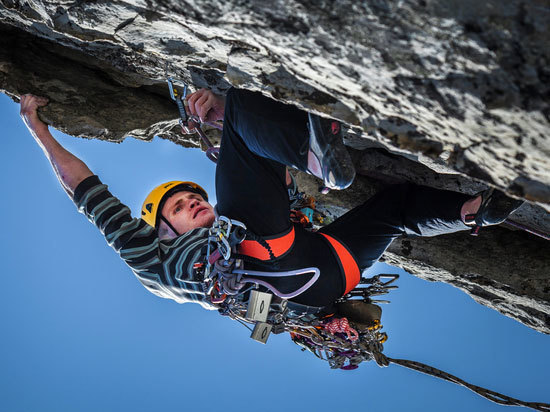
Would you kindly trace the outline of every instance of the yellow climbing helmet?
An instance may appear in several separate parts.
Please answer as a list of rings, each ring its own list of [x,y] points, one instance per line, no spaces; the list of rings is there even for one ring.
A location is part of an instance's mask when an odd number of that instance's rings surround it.
[[[142,206],[141,213],[141,217],[145,222],[154,227],[157,228],[160,220],[160,213],[158,213],[162,208],[166,200],[176,192],[185,191],[196,193],[202,196],[204,200],[208,201],[208,196],[206,191],[199,185],[193,182],[187,181],[171,181],[162,184],[153,189],[146,198]]]

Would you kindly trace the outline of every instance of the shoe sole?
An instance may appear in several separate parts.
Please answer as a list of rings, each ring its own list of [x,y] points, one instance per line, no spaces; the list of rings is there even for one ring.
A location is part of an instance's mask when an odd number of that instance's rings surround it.
[[[308,113],[309,125],[308,125],[310,136],[309,148],[315,156],[320,164],[324,183],[327,188],[340,190],[345,189],[351,185],[355,177],[356,173],[350,156],[343,142],[343,136],[339,122],[332,120],[326,119]]]

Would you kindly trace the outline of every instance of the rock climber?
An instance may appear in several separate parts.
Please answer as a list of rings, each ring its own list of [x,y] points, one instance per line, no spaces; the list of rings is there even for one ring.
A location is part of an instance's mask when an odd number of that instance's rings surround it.
[[[500,223],[522,203],[491,190],[475,196],[410,184],[392,185],[315,233],[291,222],[286,171],[287,166],[315,175],[332,189],[344,189],[352,183],[356,173],[344,144],[340,123],[313,115],[253,92],[231,88],[224,99],[203,88],[187,97],[189,112],[204,121],[223,120],[223,129],[216,175],[216,213],[244,223],[251,234],[240,246],[239,253],[245,257],[245,267],[266,271],[283,271],[306,267],[319,267],[320,277],[309,289],[292,299],[295,303],[317,307],[329,305],[356,286],[362,271],[375,263],[393,240],[399,236],[432,236]],[[216,309],[198,268],[204,263],[208,247],[208,232],[216,218],[214,207],[208,203],[208,194],[197,183],[184,181],[167,182],[155,188],[146,198],[139,218],[133,218],[129,209],[115,197],[85,163],[66,150],[55,140],[37,114],[38,108],[47,104],[47,99],[24,94],[21,98],[21,115],[29,130],[48,158],[62,186],[74,201],[79,211],[101,230],[109,244],[129,266],[143,285],[154,294],[180,302],[196,302],[208,309]],[[296,276],[273,279],[273,284],[280,290],[294,290],[300,286]]]

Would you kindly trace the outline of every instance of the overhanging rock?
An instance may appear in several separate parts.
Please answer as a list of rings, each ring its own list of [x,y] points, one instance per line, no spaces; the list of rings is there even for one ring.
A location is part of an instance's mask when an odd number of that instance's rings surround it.
[[[169,74],[200,87],[210,87],[221,94],[232,85],[257,90],[273,98],[344,121],[348,126],[347,144],[362,151],[353,152],[357,168],[362,176],[352,188],[337,196],[319,197],[327,205],[348,208],[359,202],[380,185],[405,180],[472,193],[490,184],[532,203],[520,210],[517,220],[550,231],[550,136],[550,10],[544,0],[477,1],[350,1],[280,0],[268,3],[192,1],[60,2],[0,0],[0,88],[12,97],[28,92],[49,96],[51,103],[41,116],[54,126],[72,135],[118,142],[130,135],[147,141],[157,134],[187,146],[198,146],[197,139],[177,133],[176,113],[166,94],[165,75]],[[495,246],[510,234],[489,235],[471,245],[472,261],[464,262],[453,251],[453,243],[465,248],[472,241],[466,235],[456,235],[451,243],[441,238],[411,242],[412,251],[401,241],[390,250],[402,266],[415,273],[418,263],[448,274],[437,278],[457,285],[479,297],[496,289],[507,291],[500,297],[483,301],[541,331],[550,332],[548,314],[550,266],[547,243],[523,236],[513,246],[524,268],[514,266],[509,277],[498,276],[489,261],[508,252]],[[534,300],[530,304],[511,296],[523,296]],[[526,287],[521,280],[542,286]],[[525,319],[528,312],[537,320]]]

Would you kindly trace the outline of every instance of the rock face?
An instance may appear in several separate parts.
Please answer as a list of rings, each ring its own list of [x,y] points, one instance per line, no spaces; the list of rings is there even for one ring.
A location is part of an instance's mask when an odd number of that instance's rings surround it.
[[[199,145],[195,136],[183,136],[178,132],[175,107],[168,98],[165,80],[167,74],[222,94],[232,85],[259,91],[273,98],[341,120],[348,126],[347,143],[354,148],[353,154],[360,177],[350,189],[338,195],[319,196],[319,203],[342,211],[362,201],[381,185],[404,180],[471,193],[491,185],[530,202],[519,210],[515,219],[550,233],[550,46],[550,8],[545,0],[471,1],[418,0],[357,2],[351,1],[278,0],[274,2],[145,1],[103,2],[0,0],[0,89],[14,97],[30,92],[50,97],[50,105],[40,114],[48,123],[71,135],[119,142],[127,136],[148,140],[156,134],[187,146]],[[447,281],[469,292],[475,299],[546,333],[550,333],[550,260],[548,243],[525,233],[488,229],[475,241],[462,234],[431,239],[404,239],[391,245],[385,259],[427,279]],[[301,184],[316,192],[316,183],[301,175]]]

